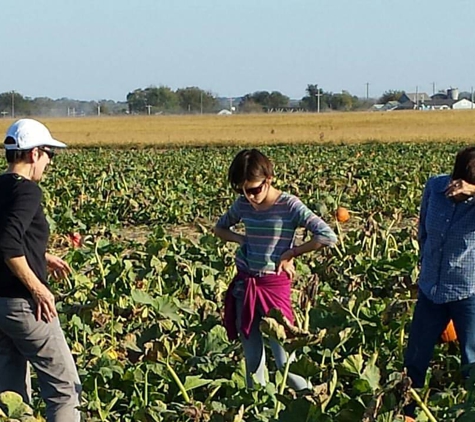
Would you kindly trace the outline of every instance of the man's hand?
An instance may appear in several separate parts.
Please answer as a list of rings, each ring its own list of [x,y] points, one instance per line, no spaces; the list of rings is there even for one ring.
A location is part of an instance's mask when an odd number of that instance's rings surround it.
[[[277,269],[277,273],[279,276],[283,270],[288,275],[291,280],[293,280],[296,274],[295,268],[293,262],[294,253],[293,253],[292,249],[285,251],[282,255],[281,254],[279,265]]]
[[[62,279],[71,274],[72,270],[67,262],[60,258],[56,256],[46,253],[45,258],[46,256],[47,265],[48,269],[52,276],[56,279]]]
[[[47,322],[51,322],[57,315],[55,304],[55,300],[53,295],[49,289],[41,283],[39,283],[30,291],[37,306],[36,317],[38,321],[42,319],[42,316]]]

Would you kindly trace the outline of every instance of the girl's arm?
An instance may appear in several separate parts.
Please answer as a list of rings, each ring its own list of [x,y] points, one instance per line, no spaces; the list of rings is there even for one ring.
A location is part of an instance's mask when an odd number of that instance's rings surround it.
[[[288,273],[292,279],[295,274],[292,263],[292,259],[309,252],[318,250],[325,246],[334,246],[337,241],[337,237],[333,230],[320,218],[316,215],[297,198],[293,197],[291,205],[291,212],[297,227],[304,227],[313,233],[312,239],[298,246],[285,251],[281,256],[279,265],[277,271],[278,275],[283,270]]]
[[[241,216],[239,204],[239,199],[237,199],[230,208],[225,214],[221,216],[213,230],[216,236],[224,241],[229,242],[233,242],[237,243],[241,246],[245,241],[245,236],[244,236],[233,231],[231,228],[241,221]]]
[[[317,240],[315,236],[313,238],[308,241],[298,246],[292,248],[285,252],[286,255],[287,253],[293,258],[310,252],[318,250],[325,246]]]
[[[297,226],[305,228],[313,234],[312,239],[295,248],[288,250],[293,252],[294,257],[311,251],[320,249],[324,246],[334,246],[337,242],[337,237],[333,230],[329,226],[329,225],[314,213],[297,198],[295,197],[292,204],[291,209],[295,219]]]
[[[217,237],[218,237],[222,240],[228,242],[233,242],[237,243],[241,246],[243,244],[245,240],[245,236],[244,236],[233,231],[229,229],[216,226],[215,226],[213,230],[213,231]]]
[[[277,269],[277,274],[281,274],[281,271],[285,271],[289,276],[292,280],[295,276],[295,271],[294,267],[292,263],[293,258],[309,252],[314,251],[321,249],[324,245],[318,241],[314,236],[312,239],[302,244],[297,247],[294,247],[286,251],[281,255],[279,265]]]

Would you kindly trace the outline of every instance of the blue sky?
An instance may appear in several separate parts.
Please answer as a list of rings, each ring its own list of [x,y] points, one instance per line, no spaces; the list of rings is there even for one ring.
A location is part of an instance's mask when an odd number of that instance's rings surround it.
[[[432,93],[434,81],[438,90],[452,86],[468,92],[475,83],[475,0],[469,0],[239,0],[162,0],[3,0],[0,9],[0,33],[1,41],[0,92],[14,90],[31,97],[71,98],[91,100],[107,99],[124,100],[128,92],[152,85],[167,85],[174,89],[189,86],[198,86],[222,96],[238,96],[258,90],[278,90],[292,98],[302,98],[308,83],[317,83],[326,91],[339,92],[345,89],[358,96],[365,96],[368,82],[370,96],[376,97],[389,88]]]

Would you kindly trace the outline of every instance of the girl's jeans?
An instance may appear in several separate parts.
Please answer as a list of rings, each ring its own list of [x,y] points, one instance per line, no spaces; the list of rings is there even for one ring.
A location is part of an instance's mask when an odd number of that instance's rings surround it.
[[[241,283],[238,282],[233,294],[236,299],[237,323],[240,338],[243,345],[246,367],[246,378],[248,388],[253,388],[253,380],[252,375],[254,374],[259,384],[265,385],[265,370],[266,366],[265,361],[266,359],[263,338],[259,326],[261,320],[263,316],[262,311],[256,313],[254,320],[252,324],[251,330],[248,340],[240,331],[242,310],[243,306],[244,292]],[[287,360],[287,356],[285,350],[276,340],[271,338],[269,342],[273,354],[276,361],[276,366],[280,371],[284,368]],[[311,388],[311,384],[306,381],[303,377],[295,374],[289,373],[288,378],[288,385],[296,391]]]
[[[420,290],[414,312],[404,364],[408,371],[408,375],[412,380],[413,387],[419,388],[424,386],[426,373],[433,355],[435,346],[441,334],[451,319],[453,320],[460,346],[462,361],[462,367],[475,362],[475,296],[460,300],[441,304],[436,304],[429,300]],[[415,405],[409,405],[405,410],[405,414],[409,416],[414,415]],[[468,376],[468,371],[464,370],[464,375]]]

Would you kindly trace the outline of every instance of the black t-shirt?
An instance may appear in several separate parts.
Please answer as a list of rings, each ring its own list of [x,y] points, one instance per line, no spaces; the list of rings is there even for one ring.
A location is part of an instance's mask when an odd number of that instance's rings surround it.
[[[24,284],[13,274],[4,261],[10,258],[24,256],[31,269],[43,284],[47,285],[47,268],[45,255],[49,236],[49,226],[44,214],[41,203],[42,199],[42,192],[39,186],[34,182],[16,174],[9,173],[0,175],[0,297],[11,297],[30,298],[31,294]]]

